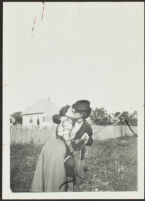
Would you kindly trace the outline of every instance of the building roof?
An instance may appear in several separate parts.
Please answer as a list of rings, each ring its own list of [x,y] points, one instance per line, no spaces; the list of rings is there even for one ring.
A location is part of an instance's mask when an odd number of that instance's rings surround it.
[[[23,111],[22,115],[26,115],[35,114],[44,113],[50,115],[51,115],[55,114],[59,112],[59,108],[49,99],[51,98],[49,98],[42,100],[38,101],[32,105],[30,107],[26,108],[27,109]]]

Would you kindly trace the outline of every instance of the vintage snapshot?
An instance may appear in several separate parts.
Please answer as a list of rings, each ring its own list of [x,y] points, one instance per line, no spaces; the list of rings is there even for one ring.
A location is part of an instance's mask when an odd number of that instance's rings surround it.
[[[3,9],[3,174],[3,198],[20,199],[77,199],[81,198],[106,199],[114,198],[119,199],[144,198],[144,2],[3,2]]]

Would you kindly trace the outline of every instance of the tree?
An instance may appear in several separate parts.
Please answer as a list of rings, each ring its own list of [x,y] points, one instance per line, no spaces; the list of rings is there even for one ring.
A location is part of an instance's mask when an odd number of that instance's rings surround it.
[[[121,117],[127,120],[129,120],[129,112],[125,111],[124,110],[120,116]]]
[[[129,121],[130,124],[134,126],[137,126],[137,111],[134,111],[134,112],[130,114]]]
[[[137,112],[135,111],[132,113],[126,112],[128,111],[123,111],[119,118],[120,118],[120,124],[122,125],[126,125],[125,119],[126,121],[127,119],[127,123],[128,122],[130,126],[137,126]]]
[[[137,111],[132,112],[134,113],[130,113],[127,111],[123,111],[122,113],[118,111],[117,112],[108,114],[104,107],[100,107],[102,108],[97,108],[94,110],[92,112],[91,120],[95,123],[93,124],[100,125],[111,125],[115,123],[118,125],[126,125],[125,119],[126,120],[127,120],[130,126],[137,126]]]
[[[16,112],[14,113],[10,116],[16,120],[12,122],[11,118],[10,117],[10,122],[14,124],[12,125],[21,124],[22,126],[22,112]]]
[[[120,115],[120,112],[115,112],[114,116],[116,117]]]
[[[109,116],[107,112],[104,108],[105,107],[100,107],[102,108],[96,108],[92,113],[91,119],[95,124],[100,125],[107,125],[109,122]]]

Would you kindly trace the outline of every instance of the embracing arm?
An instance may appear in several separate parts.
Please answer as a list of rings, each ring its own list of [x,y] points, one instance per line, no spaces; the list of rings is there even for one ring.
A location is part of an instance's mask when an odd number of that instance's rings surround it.
[[[70,152],[73,153],[73,151],[74,151],[72,146],[71,139],[70,135],[72,130],[72,122],[68,120],[65,120],[63,123],[63,138]]]
[[[86,144],[86,146],[91,146],[93,143],[92,134],[93,136],[93,131],[91,126],[89,124],[88,131],[86,133],[88,134],[89,138]]]

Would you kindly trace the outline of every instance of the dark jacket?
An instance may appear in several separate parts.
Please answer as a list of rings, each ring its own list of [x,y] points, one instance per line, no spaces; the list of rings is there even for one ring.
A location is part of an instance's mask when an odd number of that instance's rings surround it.
[[[78,151],[81,150],[81,160],[85,159],[84,158],[85,152],[85,146],[84,147],[83,145],[84,143],[85,142],[81,140],[79,143],[76,143],[76,140],[81,139],[81,137],[85,134],[83,133],[87,133],[89,135],[89,139],[87,143],[87,144],[84,145],[88,146],[91,146],[93,144],[93,140],[92,138],[93,132],[92,128],[89,123],[85,120],[80,128],[76,133],[75,137],[72,142],[72,147],[73,145],[74,150]],[[82,145],[83,147],[82,149]]]
[[[85,155],[85,146],[91,146],[93,143],[92,134],[93,136],[93,131],[90,125],[87,121],[84,121],[82,125],[78,131],[77,131],[75,136],[73,140],[72,139],[72,143],[73,149],[76,151],[80,151],[81,149],[81,160],[83,160]],[[75,173],[74,166],[72,165],[70,165],[72,159],[72,161],[74,160],[73,156],[72,158],[68,158],[70,159],[66,161],[64,165],[65,165],[66,176],[69,177],[73,177],[73,178],[75,177]],[[89,139],[87,143],[87,144],[84,145],[84,141],[81,140],[79,139],[81,139],[81,137],[85,134],[83,133],[87,133],[89,135]],[[67,147],[67,151],[66,156],[73,155],[70,152],[68,148]],[[76,139],[81,141],[78,143],[76,143]]]

